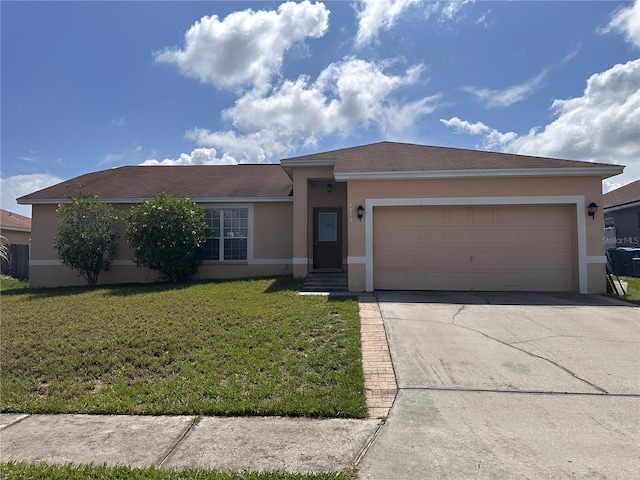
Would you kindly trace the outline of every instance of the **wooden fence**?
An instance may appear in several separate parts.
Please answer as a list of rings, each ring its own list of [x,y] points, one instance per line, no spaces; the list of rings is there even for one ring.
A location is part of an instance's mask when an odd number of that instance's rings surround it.
[[[1,274],[23,279],[29,277],[29,245],[17,244],[11,244],[9,247],[9,262],[5,262],[4,258],[1,262]]]

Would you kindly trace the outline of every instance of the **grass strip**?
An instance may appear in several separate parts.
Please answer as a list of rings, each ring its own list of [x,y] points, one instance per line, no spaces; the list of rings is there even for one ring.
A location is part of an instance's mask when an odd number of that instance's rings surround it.
[[[171,469],[160,469],[155,467],[141,468],[135,468],[124,466],[68,465],[53,465],[44,463],[36,464],[30,464],[9,462],[5,464],[0,464],[0,479],[5,480],[129,480],[351,480],[355,478],[354,469],[347,469],[339,472],[325,473],[291,473],[279,471],[273,472],[255,472],[251,471],[233,472],[226,472],[198,469],[175,470]]]

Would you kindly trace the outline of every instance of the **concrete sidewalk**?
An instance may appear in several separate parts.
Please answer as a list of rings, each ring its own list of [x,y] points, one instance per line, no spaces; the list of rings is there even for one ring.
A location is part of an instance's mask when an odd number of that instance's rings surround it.
[[[356,463],[376,434],[383,421],[379,419],[360,420],[346,419],[318,419],[271,417],[205,417],[197,422],[186,416],[45,415],[0,414],[0,462],[59,463],[125,465],[136,467],[195,468],[226,470],[248,470],[264,471],[283,470],[291,472],[325,472],[338,471]]]

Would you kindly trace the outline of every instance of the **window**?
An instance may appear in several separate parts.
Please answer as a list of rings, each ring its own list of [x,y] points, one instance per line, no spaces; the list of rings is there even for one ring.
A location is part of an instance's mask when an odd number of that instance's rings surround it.
[[[612,217],[605,217],[605,228],[615,227],[614,226],[614,218]]]
[[[211,235],[208,239],[203,248],[204,260],[247,260],[248,230],[248,209],[244,208],[223,208],[221,209],[205,209],[205,219],[211,231]]]

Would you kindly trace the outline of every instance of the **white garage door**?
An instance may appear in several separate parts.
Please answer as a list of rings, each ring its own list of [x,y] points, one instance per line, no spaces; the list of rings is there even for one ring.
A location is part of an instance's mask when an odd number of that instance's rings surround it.
[[[563,291],[577,291],[575,223],[575,207],[562,205],[522,206],[458,206],[374,207],[373,267],[375,289],[409,290]]]

